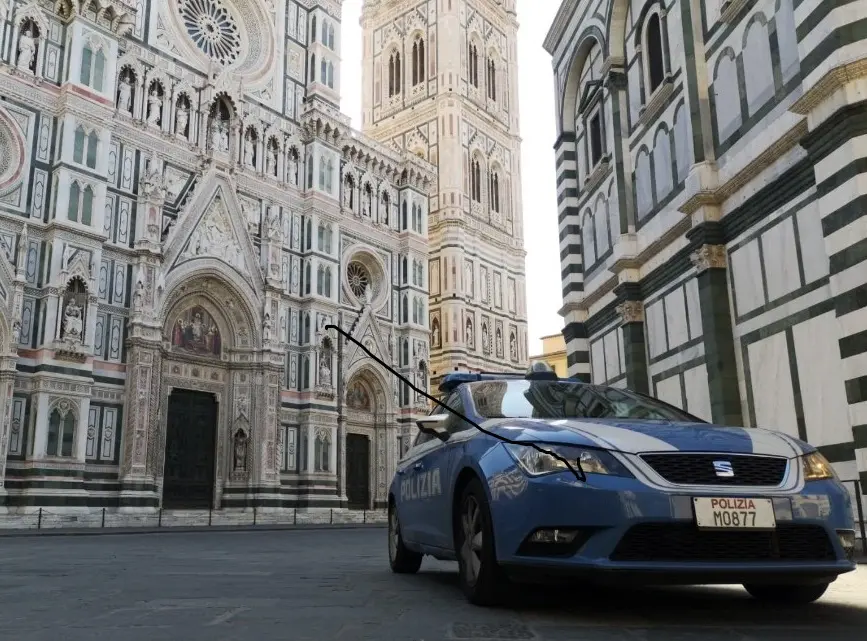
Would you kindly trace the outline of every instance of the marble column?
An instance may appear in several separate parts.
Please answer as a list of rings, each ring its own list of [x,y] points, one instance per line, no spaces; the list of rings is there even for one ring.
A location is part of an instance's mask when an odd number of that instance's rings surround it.
[[[646,394],[651,393],[648,369],[647,351],[646,347],[644,310],[639,284],[626,282],[617,286],[614,291],[619,303],[616,310],[621,319],[621,329],[623,342],[627,389]]]
[[[691,256],[691,260],[696,269],[699,298],[711,412],[711,419],[714,423],[739,426],[744,425],[742,406],[740,397],[731,310],[728,285],[726,250],[724,245],[721,225],[717,222],[705,221],[688,232],[687,236],[696,248]]]

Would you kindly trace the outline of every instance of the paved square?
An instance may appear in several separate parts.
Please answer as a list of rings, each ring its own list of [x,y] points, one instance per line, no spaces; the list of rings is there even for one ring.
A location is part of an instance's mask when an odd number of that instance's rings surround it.
[[[14,641],[263,641],[342,640],[417,641],[526,639],[537,641],[794,641],[798,640],[863,641],[867,623],[867,565],[837,581],[819,603],[809,608],[769,609],[750,599],[740,587],[568,592],[524,590],[518,609],[484,609],[467,605],[456,584],[455,564],[425,561],[418,576],[396,576],[388,571],[385,529],[224,532],[0,538],[0,637]]]

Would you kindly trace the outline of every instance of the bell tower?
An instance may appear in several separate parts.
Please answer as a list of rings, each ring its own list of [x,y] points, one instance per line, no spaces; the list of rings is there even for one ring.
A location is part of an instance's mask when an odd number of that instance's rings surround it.
[[[384,144],[418,154],[438,168],[438,186],[429,203],[428,230],[431,254],[421,287],[429,291],[432,384],[449,371],[461,370],[523,372],[528,362],[517,72],[517,21],[513,0],[448,0],[397,3],[386,0],[365,0],[361,20],[363,35],[363,132]]]

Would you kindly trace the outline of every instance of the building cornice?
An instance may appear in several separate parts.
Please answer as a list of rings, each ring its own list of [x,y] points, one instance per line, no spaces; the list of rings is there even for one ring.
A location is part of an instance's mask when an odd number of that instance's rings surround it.
[[[543,42],[543,47],[551,56],[555,56],[555,51],[568,26],[572,16],[578,7],[580,0],[562,0],[561,4]]]

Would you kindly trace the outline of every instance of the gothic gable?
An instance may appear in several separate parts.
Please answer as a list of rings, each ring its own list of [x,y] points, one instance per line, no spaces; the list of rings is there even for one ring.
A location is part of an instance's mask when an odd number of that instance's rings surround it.
[[[186,210],[180,214],[180,219],[168,243],[165,256],[171,271],[188,262],[201,259],[216,260],[236,270],[254,290],[260,292],[262,287],[262,275],[252,243],[245,229],[244,214],[234,189],[224,177],[213,173],[203,178],[201,188]]]
[[[391,362],[392,358],[391,349],[379,332],[374,314],[366,307],[352,337],[359,341],[373,354],[378,358],[386,362]],[[370,358],[356,343],[347,342],[347,362],[350,369],[359,361]]]

